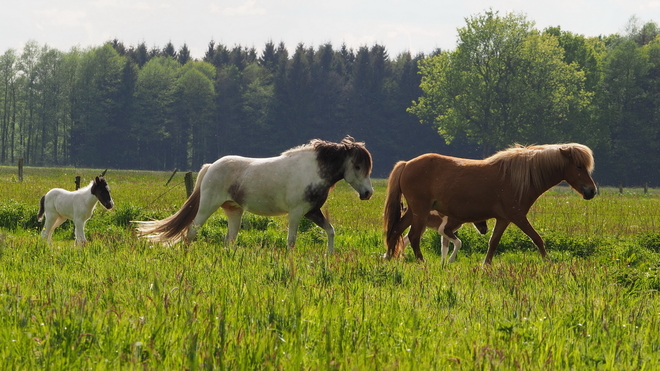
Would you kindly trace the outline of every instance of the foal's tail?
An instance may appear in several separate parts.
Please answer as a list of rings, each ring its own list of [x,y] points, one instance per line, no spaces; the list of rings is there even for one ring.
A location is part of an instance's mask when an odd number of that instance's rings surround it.
[[[40,200],[40,208],[37,217],[37,221],[40,222],[42,221],[45,211],[44,202],[45,204],[45,194]]]
[[[402,193],[400,185],[400,179],[407,162],[403,161],[399,161],[395,165],[389,177],[387,187],[387,192],[384,211],[384,220],[385,242],[387,246],[387,250],[386,257],[390,258],[398,255],[398,251],[403,245],[403,240],[401,236],[402,231],[399,231],[397,236],[393,230],[395,226],[401,218],[401,203]]]
[[[199,209],[201,191],[200,186],[210,164],[204,164],[198,174],[193,192],[178,212],[162,220],[146,221],[132,221],[139,226],[136,227],[139,236],[146,238],[153,242],[160,242],[175,243],[180,241],[186,237],[189,227],[192,223]]]

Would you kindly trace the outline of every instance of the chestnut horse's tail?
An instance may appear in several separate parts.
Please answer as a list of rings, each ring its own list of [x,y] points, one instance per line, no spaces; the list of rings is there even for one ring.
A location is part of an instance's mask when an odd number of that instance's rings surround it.
[[[395,165],[389,177],[387,187],[387,192],[384,211],[384,220],[385,240],[387,247],[387,252],[386,257],[390,258],[398,256],[400,250],[403,246],[403,240],[401,236],[402,231],[398,231],[398,235],[394,232],[394,228],[401,218],[401,203],[402,193],[400,185],[400,179],[407,162],[403,161],[399,161]]]
[[[199,209],[201,190],[201,183],[208,169],[211,164],[204,164],[200,170],[196,180],[194,190],[179,211],[172,215],[162,220],[146,221],[133,221],[134,224],[138,224],[137,230],[139,237],[144,237],[154,242],[160,242],[175,243],[184,239],[187,234],[189,226],[191,225]]]
[[[42,221],[45,211],[45,205],[44,207],[45,201],[45,194],[40,200],[40,208],[37,217],[37,221],[40,222]]]

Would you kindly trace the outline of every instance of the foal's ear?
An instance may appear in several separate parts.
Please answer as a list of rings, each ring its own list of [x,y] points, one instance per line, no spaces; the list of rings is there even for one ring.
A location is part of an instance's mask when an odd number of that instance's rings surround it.
[[[96,175],[94,182],[97,183],[100,181],[99,177],[97,176]]]

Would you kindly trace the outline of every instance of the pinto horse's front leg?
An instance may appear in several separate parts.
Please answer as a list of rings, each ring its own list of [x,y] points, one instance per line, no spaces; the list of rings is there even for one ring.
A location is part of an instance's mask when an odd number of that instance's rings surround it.
[[[320,227],[324,229],[327,235],[328,241],[328,253],[334,253],[334,240],[335,232],[333,227],[324,215],[320,209],[315,209],[305,214],[305,217],[313,222]]]
[[[303,211],[302,208],[295,208],[297,209],[290,210],[288,215],[289,221],[288,234],[287,243],[289,248],[292,249],[295,247],[297,234],[299,225],[303,215]]]

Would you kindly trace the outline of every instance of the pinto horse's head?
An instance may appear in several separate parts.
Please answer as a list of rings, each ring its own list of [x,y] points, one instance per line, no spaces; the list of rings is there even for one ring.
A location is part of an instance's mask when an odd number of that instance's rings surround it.
[[[591,175],[594,168],[594,163],[592,151],[586,146],[579,144],[567,144],[560,148],[560,152],[567,160],[567,164],[564,169],[564,180],[573,188],[582,195],[584,199],[589,200],[593,198],[597,192],[597,187]]]
[[[345,165],[344,172],[344,178],[359,194],[361,200],[369,200],[374,192],[370,177],[372,169],[372,159],[370,154],[363,143],[354,142],[352,137],[347,137],[341,142],[348,146],[348,154]]]
[[[114,203],[110,194],[110,189],[106,180],[102,177],[97,176],[93,182],[91,190],[91,193],[96,196],[100,203],[107,209],[113,209]]]

